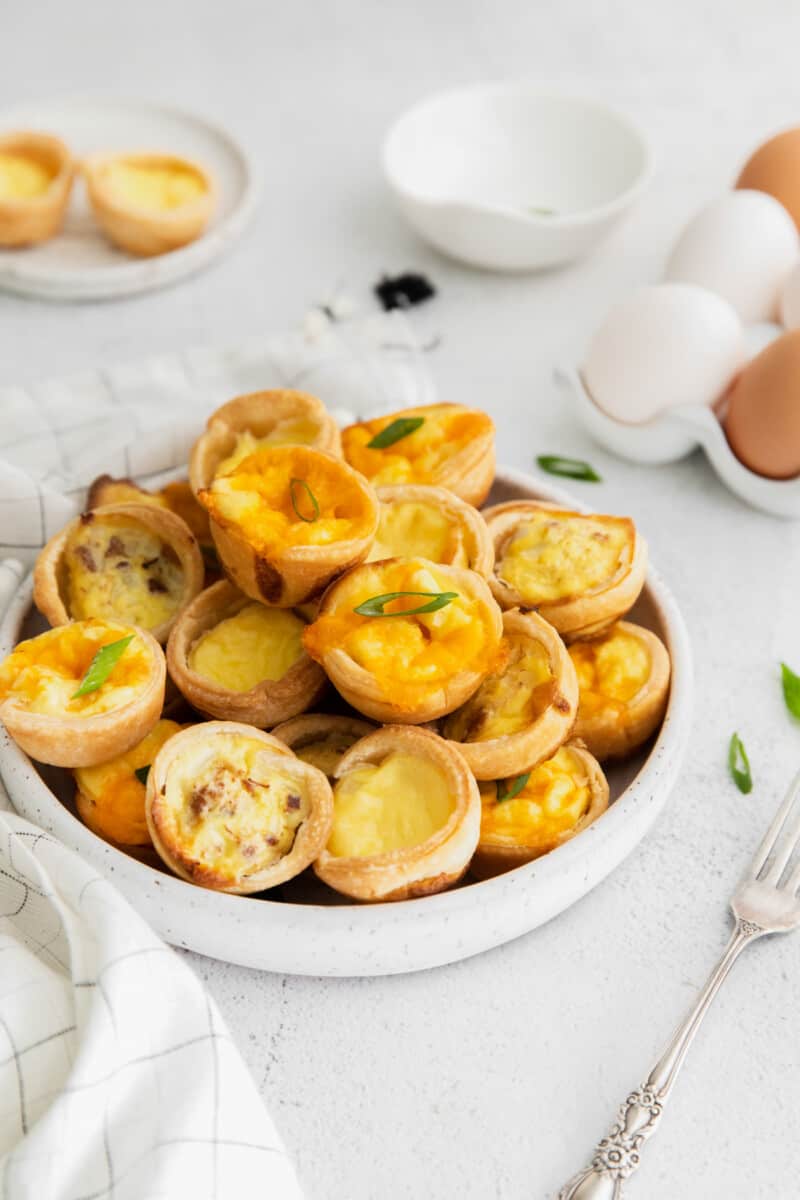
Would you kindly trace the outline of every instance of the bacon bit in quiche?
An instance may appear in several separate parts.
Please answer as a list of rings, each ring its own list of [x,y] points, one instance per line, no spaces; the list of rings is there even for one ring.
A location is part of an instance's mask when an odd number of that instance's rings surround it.
[[[162,594],[167,592],[167,587],[162,580],[155,578],[149,578],[147,584],[149,591],[154,594]]]
[[[88,547],[79,544],[75,549],[74,553],[84,566],[86,570],[93,573],[97,571],[97,566],[91,551]]]

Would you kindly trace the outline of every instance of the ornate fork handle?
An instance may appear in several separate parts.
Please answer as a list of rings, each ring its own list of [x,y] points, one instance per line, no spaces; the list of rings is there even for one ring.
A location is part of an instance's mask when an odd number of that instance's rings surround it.
[[[597,1146],[591,1163],[559,1191],[557,1200],[619,1200],[623,1193],[623,1182],[639,1167],[641,1147],[658,1128],[664,1105],[671,1091],[682,1063],[706,1012],[737,957],[750,942],[766,931],[754,922],[739,919],[726,949],[685,1021],[676,1031],[666,1049],[651,1071],[645,1083],[630,1094],[620,1110],[617,1122]]]

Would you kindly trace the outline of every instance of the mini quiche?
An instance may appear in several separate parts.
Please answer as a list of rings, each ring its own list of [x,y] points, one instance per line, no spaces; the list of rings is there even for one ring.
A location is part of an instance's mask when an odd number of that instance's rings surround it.
[[[305,711],[320,697],[328,682],[321,668],[307,656],[301,638],[307,622],[292,609],[269,608],[248,598],[227,581],[220,581],[200,593],[180,614],[170,634],[167,649],[167,662],[170,675],[188,701],[202,712],[221,719],[243,721],[263,729]]]
[[[208,487],[217,474],[227,474],[245,458],[262,447],[301,444],[341,457],[341,442],[338,426],[319,399],[306,393],[288,389],[276,389],[239,396],[218,408],[208,419],[206,429],[192,448],[189,464],[190,483],[195,493]]]
[[[367,557],[378,523],[378,502],[370,485],[352,468],[332,455],[300,445],[262,447],[238,463],[227,475],[217,477],[198,497],[209,512],[212,535],[225,572],[248,597],[273,606],[292,607],[316,597],[334,576]]]
[[[591,754],[576,741],[559,748],[553,757],[521,775],[492,784],[481,784],[482,813],[479,843],[472,865],[472,873],[479,878],[485,878],[527,863],[547,853],[582,831],[608,808],[609,787],[601,768]]]
[[[670,676],[670,660],[667,650],[659,638],[649,630],[626,621],[619,621],[598,639],[573,643],[568,650],[576,670],[579,687],[579,704],[575,735],[584,741],[591,753],[599,760],[625,757],[647,740],[662,721],[668,700]]]
[[[376,727],[371,723],[354,717],[321,713],[306,713],[279,724],[272,730],[272,734],[286,744],[298,757],[321,770],[329,780],[333,781],[337,767],[343,755],[357,741],[373,732]]]
[[[74,178],[74,164],[67,146],[57,138],[43,133],[19,132],[0,136],[0,247],[17,247],[42,243],[56,234],[62,225]]]
[[[493,543],[483,518],[476,509],[445,488],[411,484],[377,488],[376,493],[381,506],[378,530],[367,561],[398,557],[422,557],[438,563],[469,568],[487,578],[491,575],[494,559]]]
[[[502,608],[534,608],[568,640],[598,634],[631,608],[643,587],[647,564],[647,546],[630,518],[573,512],[553,504],[534,501],[512,501],[487,509],[484,516],[495,545],[495,562],[492,590]]]
[[[487,677],[475,693],[442,723],[441,733],[458,747],[477,780],[492,780],[526,771],[551,756],[570,735],[578,709],[578,683],[572,662],[560,637],[550,625],[535,613],[512,610],[503,615],[503,628],[507,657],[499,669]]]
[[[120,248],[136,256],[153,256],[177,249],[197,239],[204,231],[213,213],[215,201],[213,183],[208,173],[197,163],[172,155],[153,153],[91,155],[82,162],[90,204],[95,218],[108,239]]]
[[[386,726],[357,742],[344,754],[336,770],[333,826],[325,847],[314,864],[314,872],[335,891],[359,900],[375,901],[399,900],[439,892],[462,878],[476,849],[480,823],[480,799],[476,783],[460,754],[431,731],[403,726]]]
[[[112,620],[73,621],[18,644],[0,666],[0,719],[15,742],[36,761],[71,768],[97,765],[129,750],[151,730],[159,718],[164,700],[166,668],[163,652],[153,636],[143,630]]]
[[[165,641],[180,609],[199,592],[203,585],[204,565],[197,541],[183,521],[170,511],[146,504],[116,504],[89,511],[76,518],[48,542],[35,561],[33,598],[36,605],[52,625],[83,618],[118,619],[147,629],[160,641]]]
[[[115,478],[106,474],[95,479],[88,489],[86,503],[87,510],[122,503],[148,504],[172,511],[184,521],[197,540],[204,556],[208,548],[215,553],[209,527],[208,514],[198,502],[187,481],[176,481],[168,484],[155,493],[147,491],[128,478]]]
[[[317,618],[302,634],[309,654],[318,661],[344,699],[361,713],[380,722],[422,724],[450,712],[462,704],[497,666],[501,655],[502,617],[485,580],[469,569],[444,566],[421,558],[395,559],[359,565],[336,580],[323,595]]]
[[[495,434],[493,422],[486,413],[454,404],[436,404],[405,410],[349,426],[342,432],[342,445],[345,459],[376,486],[404,484],[423,484],[444,487],[468,503],[478,506],[484,502],[493,482],[495,467]]]
[[[186,729],[168,740],[157,755],[149,773],[146,792],[146,817],[153,844],[166,865],[183,879],[208,888],[238,894],[258,893],[288,880],[310,865],[323,849],[330,832],[333,815],[332,789],[322,772],[295,757],[281,741],[251,726],[233,722],[209,722]]]

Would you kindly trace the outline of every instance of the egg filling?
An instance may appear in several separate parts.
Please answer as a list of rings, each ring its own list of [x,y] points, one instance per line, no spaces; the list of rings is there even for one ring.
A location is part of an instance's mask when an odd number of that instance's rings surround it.
[[[498,557],[496,573],[502,581],[513,587],[526,604],[535,605],[562,600],[597,590],[611,582],[624,564],[630,562],[635,533],[633,523],[627,518],[585,516],[563,511],[543,511],[521,521],[513,531]]]
[[[41,196],[47,191],[54,177],[54,173],[36,159],[17,153],[0,151],[0,200],[27,200]]]
[[[356,733],[351,733],[337,729],[303,743],[296,743],[292,748],[295,755],[306,763],[319,769],[332,781],[342,755],[363,735]]]
[[[59,584],[71,618],[116,618],[151,630],[170,620],[180,606],[184,593],[185,579],[183,569],[173,548],[155,533],[134,519],[120,516],[103,517],[99,512],[86,515],[70,535],[61,559]]]
[[[568,747],[561,747],[554,756],[531,771],[527,782],[513,798],[499,801],[495,784],[480,785],[482,808],[480,841],[481,845],[517,846],[547,850],[558,844],[561,835],[573,828],[588,812],[591,802],[591,794],[589,776],[580,758]],[[508,790],[515,781],[510,779],[502,785]]]
[[[415,501],[382,504],[378,531],[367,561],[374,561],[394,557],[423,557],[435,562],[458,566],[469,566],[469,558],[463,543],[463,532],[459,523],[431,505]]]
[[[254,602],[246,605],[236,614],[223,620],[200,636],[191,648],[188,657],[189,667],[203,677],[231,691],[246,693],[262,681],[276,681],[282,679],[303,654],[302,635],[305,624],[292,610],[268,608]]]
[[[581,716],[592,716],[602,711],[616,712],[621,720],[628,705],[646,684],[651,672],[651,659],[647,646],[638,638],[613,627],[603,638],[592,641],[574,643],[567,648],[576,669],[579,685],[579,711]]]
[[[348,427],[342,433],[343,452],[347,461],[376,485],[413,483],[434,484],[444,464],[476,438],[491,432],[493,424],[487,414],[457,406],[443,404],[428,408],[411,409]],[[368,443],[395,420],[422,417],[422,426],[384,449],[369,448]]]
[[[106,182],[120,200],[128,204],[154,211],[171,211],[191,203],[207,192],[207,185],[201,176],[189,166],[174,160],[148,160],[118,159],[108,163],[105,168]]]
[[[502,670],[489,676],[474,695],[445,721],[444,732],[446,737],[460,742],[479,742],[514,734],[529,727],[554,700],[556,687],[549,656],[544,646],[531,638],[512,634],[505,639],[508,655],[507,663]]]
[[[246,430],[236,434],[234,448],[217,466],[215,475],[223,475],[229,473],[244,459],[263,447],[293,444],[311,444],[319,432],[319,425],[312,420],[300,418],[288,418],[278,422],[267,435],[257,436]]]
[[[419,846],[445,825],[455,808],[455,802],[449,790],[446,776],[437,765],[420,756],[395,751],[378,765],[362,764],[347,772],[336,784],[334,790],[334,823],[327,847],[328,852],[337,857],[367,857]]]

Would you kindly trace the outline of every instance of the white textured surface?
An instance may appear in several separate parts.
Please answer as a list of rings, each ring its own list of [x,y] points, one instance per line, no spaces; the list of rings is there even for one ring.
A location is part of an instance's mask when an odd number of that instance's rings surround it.
[[[725,185],[762,135],[800,118],[796,69],[800,8],[783,0],[678,0],[659,6],[616,0],[601,6],[568,0],[375,4],[368,1],[285,5],[193,0],[121,7],[75,1],[12,7],[0,15],[0,43],[15,47],[0,75],[0,104],[79,86],[112,87],[202,107],[260,146],[271,170],[262,211],[250,233],[218,267],[179,288],[124,303],[68,309],[0,297],[1,384],[204,342],[227,344],[255,330],[285,325],[340,281],[359,296],[382,268],[424,267],[442,288],[424,323],[444,337],[433,364],[443,395],[486,406],[499,421],[500,459],[523,468],[537,451],[587,454],[607,478],[590,493],[597,504],[636,515],[689,620],[697,666],[697,728],[681,782],[654,833],[608,882],[550,926],[480,959],[420,976],[353,982],[284,979],[192,960],[219,1003],[268,1099],[312,1200],[404,1200],[409,1197],[541,1200],[577,1166],[682,1013],[726,938],[724,899],[800,754],[800,732],[783,712],[775,660],[800,661],[800,548],[795,527],[755,513],[729,494],[700,456],[661,469],[627,466],[590,445],[555,397],[551,365],[574,358],[609,303],[657,272],[683,219]],[[375,153],[385,124],[422,93],[473,79],[527,73],[629,106],[655,139],[661,170],[638,210],[591,261],[539,279],[482,276],[445,263],[412,239],[386,204]],[[789,1200],[797,1194],[800,1045],[796,1023],[800,938],[757,944],[736,969],[685,1067],[665,1121],[629,1194],[652,1200]],[[755,792],[742,798],[725,777],[724,748],[734,727],[745,737],[756,777]]]

